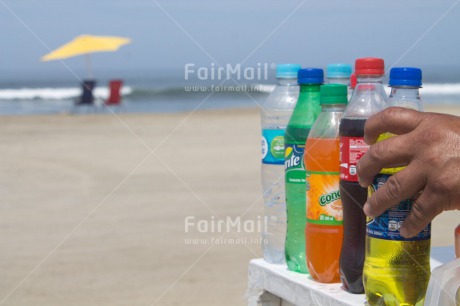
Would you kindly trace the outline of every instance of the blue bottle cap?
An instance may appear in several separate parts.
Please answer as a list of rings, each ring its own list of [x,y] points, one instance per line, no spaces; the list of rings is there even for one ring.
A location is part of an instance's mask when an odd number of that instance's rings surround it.
[[[301,69],[301,65],[297,64],[277,64],[276,69],[276,78],[297,78],[298,71]]]
[[[390,70],[389,87],[396,86],[422,87],[422,70],[418,68],[408,67],[395,67]]]
[[[304,69],[300,69],[298,72],[298,84],[320,84],[324,83],[324,78],[323,69],[315,68],[306,68]]]
[[[338,63],[340,64],[331,64],[327,65],[327,78],[350,78],[350,77],[352,73],[352,69],[351,65],[347,64],[342,64]]]

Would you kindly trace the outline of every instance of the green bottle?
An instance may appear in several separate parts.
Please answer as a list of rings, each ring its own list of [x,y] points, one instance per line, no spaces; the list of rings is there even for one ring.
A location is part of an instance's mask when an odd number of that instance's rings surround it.
[[[306,261],[305,240],[306,210],[306,175],[304,163],[304,150],[306,140],[311,128],[321,111],[320,100],[320,87],[323,82],[323,69],[308,68],[299,70],[298,75],[298,82],[300,86],[300,92],[298,100],[285,132],[285,181],[287,216],[287,230],[285,248],[285,254],[287,266],[290,270],[302,273],[308,273]]]

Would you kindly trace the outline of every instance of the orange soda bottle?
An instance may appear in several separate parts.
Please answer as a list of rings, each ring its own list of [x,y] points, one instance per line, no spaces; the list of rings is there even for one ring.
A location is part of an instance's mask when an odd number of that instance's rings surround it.
[[[343,237],[342,212],[342,206],[339,185],[340,166],[339,151],[339,124],[347,103],[347,86],[338,84],[327,84],[320,87],[320,103],[322,107],[322,111],[313,125],[306,142],[304,155],[306,172],[307,221],[305,230],[306,242],[306,255],[308,270],[313,279],[326,283],[340,282],[339,267],[339,261]]]

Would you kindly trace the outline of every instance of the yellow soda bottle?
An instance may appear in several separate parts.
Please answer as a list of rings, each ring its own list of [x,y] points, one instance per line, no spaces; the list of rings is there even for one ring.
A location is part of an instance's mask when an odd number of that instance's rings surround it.
[[[407,239],[400,236],[399,230],[405,218],[409,213],[416,196],[401,202],[384,212],[381,216],[374,218],[368,218],[366,228],[366,254],[363,275],[363,280],[368,305],[404,306],[415,305],[423,305],[430,276],[430,250],[431,224],[423,229],[417,236]],[[400,106],[422,111],[422,107],[419,94],[419,88],[421,87],[422,73],[420,69],[408,67],[391,68],[390,79],[391,94],[389,100],[389,106]],[[403,167],[383,169],[375,178],[369,189],[369,197],[384,184],[394,174],[403,169]],[[390,132],[380,135],[378,142],[393,136]]]

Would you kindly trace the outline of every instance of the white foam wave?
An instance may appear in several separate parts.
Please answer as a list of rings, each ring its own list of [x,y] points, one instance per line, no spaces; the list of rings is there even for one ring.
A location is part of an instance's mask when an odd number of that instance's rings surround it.
[[[81,88],[77,87],[67,87],[65,88],[28,88],[6,89],[0,89],[0,100],[32,100],[36,99],[49,100],[60,100],[73,99],[81,95]],[[423,84],[423,88],[420,90],[421,96],[428,95],[432,96],[445,95],[460,95],[460,83],[447,83],[441,84],[431,83]],[[257,91],[265,93],[270,93],[275,87],[275,85],[265,84],[256,84],[250,88],[254,88]],[[106,99],[108,96],[108,87],[97,87],[94,91],[95,96],[102,99]],[[121,91],[122,95],[129,95],[133,93],[134,89],[129,86],[124,86]],[[385,85],[385,89],[389,95],[390,88]]]
[[[433,84],[427,83],[429,84],[424,84],[422,89],[420,89],[421,96],[422,95],[426,94],[437,95],[453,95],[460,94],[460,83],[455,83],[437,84]]]
[[[460,95],[460,83],[446,83],[442,84],[430,83],[429,83],[421,85],[423,86],[420,90],[420,94],[422,97],[427,95],[431,96],[454,95]],[[387,86],[385,86],[385,90],[388,95],[390,94],[391,90],[391,88]]]
[[[52,100],[59,100],[72,99],[81,96],[81,88],[76,87],[74,88],[30,88],[8,89],[0,89],[0,100],[31,100],[35,99]],[[96,87],[94,91],[94,95],[99,98],[104,99],[108,97],[109,92],[108,88],[104,87]],[[121,95],[127,95],[132,93],[133,89],[128,86],[123,86],[121,90]]]
[[[423,95],[460,95],[460,83],[446,83],[442,84],[432,83],[427,83],[422,85],[424,86],[420,89],[420,93],[423,97]],[[274,89],[275,85],[270,85],[258,84],[257,87],[259,91],[264,92],[270,93]],[[385,85],[385,91],[389,94],[392,89]]]

